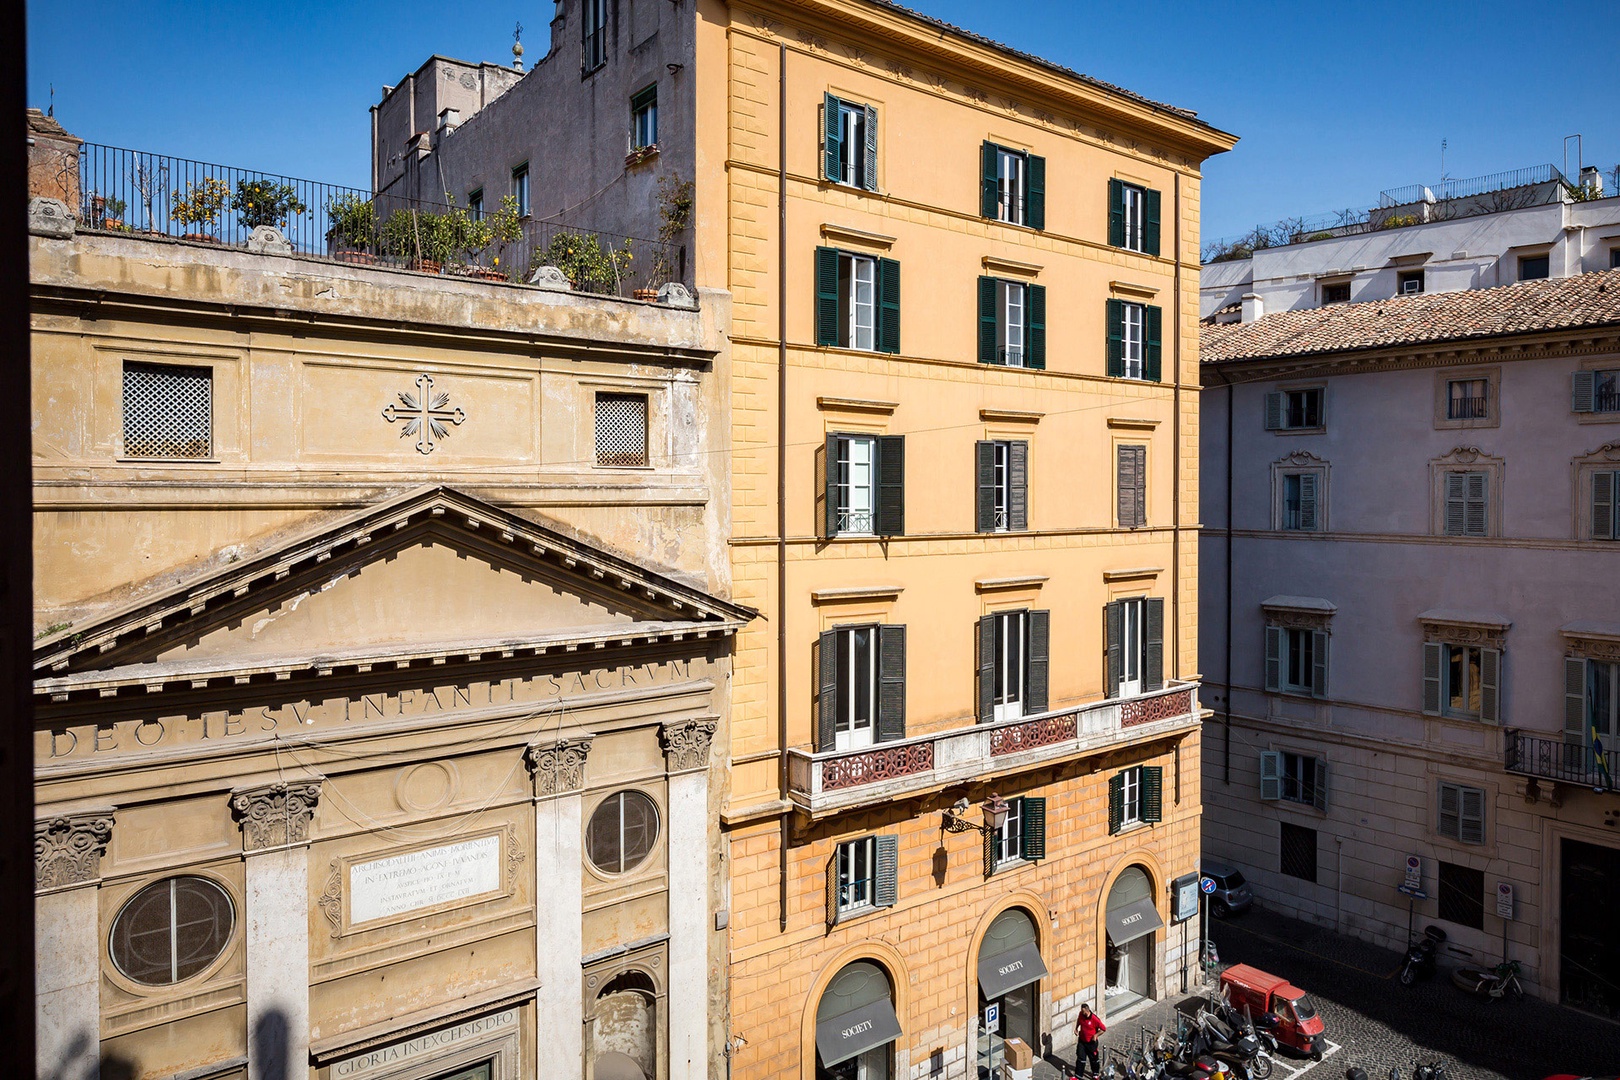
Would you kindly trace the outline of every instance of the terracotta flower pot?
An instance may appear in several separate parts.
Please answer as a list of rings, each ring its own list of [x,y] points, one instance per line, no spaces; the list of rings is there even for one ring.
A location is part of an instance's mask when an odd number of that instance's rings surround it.
[[[181,238],[187,241],[210,243],[220,243],[219,238],[211,234],[199,233],[186,233]]]
[[[633,291],[633,298],[645,301],[655,301],[658,296],[658,290],[654,288],[638,288]]]
[[[467,272],[469,277],[485,281],[506,282],[507,276],[499,270],[487,267],[475,266],[469,268]]]
[[[344,262],[363,265],[373,265],[376,261],[376,257],[373,253],[359,250],[347,249],[341,249],[334,252],[334,258]]]
[[[423,260],[413,260],[407,263],[407,269],[430,274],[439,274],[441,271],[441,265],[438,261],[422,259]]]

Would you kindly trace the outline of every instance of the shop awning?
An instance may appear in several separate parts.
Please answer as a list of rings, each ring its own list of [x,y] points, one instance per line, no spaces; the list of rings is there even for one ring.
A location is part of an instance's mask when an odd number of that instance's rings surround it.
[[[818,1023],[816,1037],[817,1049],[824,1067],[828,1068],[898,1038],[902,1033],[891,1000],[883,999]]]
[[[1163,927],[1163,923],[1151,898],[1143,898],[1107,912],[1108,935],[1116,946],[1125,944]]]
[[[980,957],[978,968],[980,988],[985,998],[993,1000],[1043,977],[1048,973],[1035,942],[1026,942],[999,954]]]

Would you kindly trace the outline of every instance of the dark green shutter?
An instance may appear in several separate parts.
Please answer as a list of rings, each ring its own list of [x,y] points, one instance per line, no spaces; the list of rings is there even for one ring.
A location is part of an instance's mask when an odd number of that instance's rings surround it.
[[[1108,183],[1109,208],[1108,213],[1108,242],[1110,246],[1125,247],[1124,183],[1117,179],[1110,179]]]
[[[1046,712],[1048,708],[1049,683],[1050,615],[1047,610],[1028,611],[1027,622],[1028,626],[1024,696],[1024,711],[1026,715]]]
[[[997,279],[981,275],[978,280],[978,358],[981,363],[994,364],[999,362],[998,349],[1000,336]]]
[[[842,128],[839,105],[839,99],[827,92],[824,96],[824,137],[823,174],[824,178],[836,182],[841,179],[841,156]]]
[[[866,190],[877,191],[877,110],[868,104],[865,108],[865,134],[863,186]]]
[[[815,462],[817,515],[822,537],[829,538],[837,535],[838,517],[837,468],[838,436],[829,434],[817,449]]]
[[[1027,796],[1022,799],[1022,857],[1029,861],[1040,861],[1046,857],[1045,833],[1046,819],[1046,798]]]
[[[818,636],[816,663],[819,683],[817,706],[817,752],[828,752],[835,748],[836,735],[837,685],[837,651],[839,640],[839,631],[825,631]]]
[[[898,856],[898,835],[880,835],[875,838],[875,869],[874,906],[879,908],[892,907],[897,903]]]
[[[884,625],[878,627],[879,692],[876,739],[880,742],[894,741],[905,738],[906,730],[905,710],[906,688],[906,630],[904,625]]]
[[[1026,156],[1026,223],[1033,229],[1044,230],[1045,158],[1031,154]]]
[[[1161,192],[1151,189],[1145,189],[1143,195],[1144,213],[1143,250],[1146,254],[1156,256],[1160,254],[1161,248],[1160,236],[1161,232],[1160,222],[1161,214]]]
[[[1114,601],[1105,605],[1104,611],[1105,697],[1112,698],[1118,696],[1122,675],[1122,658],[1124,627],[1124,601]]]
[[[1124,321],[1124,302],[1116,299],[1108,299],[1107,304],[1106,320],[1107,336],[1107,375],[1111,377],[1123,377],[1125,372],[1123,351]]]
[[[1325,698],[1327,694],[1329,636],[1325,630],[1312,631],[1312,647],[1313,667],[1311,675],[1312,697]]]
[[[1046,286],[1030,284],[1026,288],[1026,365],[1033,369],[1044,369],[1046,365]]]
[[[1281,753],[1276,751],[1261,751],[1259,757],[1259,798],[1263,801],[1277,801],[1281,799],[1282,790]]]
[[[900,264],[894,259],[879,259],[877,267],[879,306],[876,342],[878,351],[892,353],[900,352],[900,311],[901,291]]]
[[[981,216],[990,219],[998,219],[998,158],[996,145],[987,141],[981,146]]]
[[[976,489],[976,531],[982,533],[995,532],[995,474],[994,465],[995,445],[994,441],[977,441],[976,446],[976,465],[975,469]]]
[[[1139,821],[1155,823],[1162,821],[1162,807],[1163,795],[1162,766],[1142,766],[1141,771],[1140,806]]]
[[[816,317],[816,343],[820,346],[837,346],[841,308],[839,292],[839,252],[835,248],[817,247],[816,252],[815,285]]]
[[[1144,691],[1160,690],[1164,684],[1164,647],[1163,643],[1164,629],[1164,600],[1160,598],[1148,598],[1145,603],[1146,613],[1146,638],[1144,662]]]
[[[1144,353],[1144,378],[1148,381],[1161,382],[1162,334],[1162,310],[1159,306],[1145,305],[1144,310],[1145,346]]]
[[[1110,835],[1117,834],[1122,826],[1124,794],[1124,775],[1118,773],[1109,778],[1108,813],[1108,831]]]
[[[993,616],[983,616],[977,622],[978,700],[978,722],[987,724],[994,719],[995,628]]]
[[[1615,512],[1616,496],[1620,494],[1616,481],[1620,473],[1600,471],[1593,473],[1592,502],[1591,512],[1592,522],[1592,539],[1618,540],[1615,527]]]
[[[1009,522],[1008,527],[1010,531],[1025,531],[1028,527],[1028,508],[1027,489],[1028,467],[1028,443],[1024,441],[1009,442]]]
[[[883,537],[904,535],[904,436],[879,436],[876,440],[877,457],[876,468],[878,483],[874,533]]]

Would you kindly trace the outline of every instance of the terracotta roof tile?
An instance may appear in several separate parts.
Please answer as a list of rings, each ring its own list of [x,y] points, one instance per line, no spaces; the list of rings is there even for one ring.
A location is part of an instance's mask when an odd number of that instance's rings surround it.
[[[1322,354],[1620,324],[1620,268],[1557,279],[1524,282],[1487,289],[1424,294],[1269,314],[1251,323],[1205,324],[1200,328],[1201,361],[1210,364]]]

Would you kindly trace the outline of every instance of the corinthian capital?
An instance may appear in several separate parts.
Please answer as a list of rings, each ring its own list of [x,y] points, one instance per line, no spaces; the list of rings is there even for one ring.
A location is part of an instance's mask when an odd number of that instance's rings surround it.
[[[259,787],[235,789],[230,796],[230,806],[243,831],[244,850],[251,851],[307,842],[309,826],[321,791],[319,782],[304,781],[292,783],[278,782]]]
[[[585,762],[595,736],[583,735],[544,744],[530,745],[526,752],[526,759],[532,774],[537,797],[543,797],[558,795],[578,790],[583,784]]]
[[[109,842],[114,813],[108,809],[57,815],[35,821],[36,890],[40,891],[91,882],[100,878],[100,860]]]
[[[666,724],[660,730],[660,739],[667,758],[667,770],[672,773],[707,767],[710,748],[717,725],[714,720],[685,720]]]

